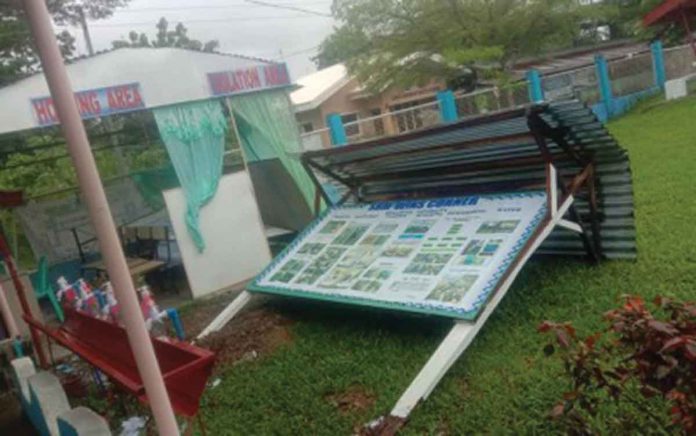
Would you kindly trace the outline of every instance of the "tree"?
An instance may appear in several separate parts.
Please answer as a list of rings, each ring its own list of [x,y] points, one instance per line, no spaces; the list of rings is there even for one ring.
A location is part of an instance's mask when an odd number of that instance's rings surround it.
[[[357,77],[369,87],[378,89],[392,84],[412,85],[436,78],[451,80],[460,78],[464,70],[489,75],[508,69],[515,59],[571,43],[577,30],[576,17],[577,3],[573,0],[542,0],[531,2],[524,0],[384,0],[380,1],[360,0],[334,0],[333,13],[343,24],[322,45],[316,61],[321,65],[334,60],[343,60]]]
[[[21,1],[17,0],[5,1],[0,2],[0,87],[24,75],[38,70],[39,61],[36,55]],[[131,0],[48,0],[47,5],[55,23],[59,25],[78,25],[83,13],[86,19],[96,20],[106,18],[112,15],[116,8],[125,6]],[[62,31],[57,36],[63,55],[67,58],[75,52],[75,40],[69,31]]]
[[[336,62],[345,62],[351,72],[370,88],[379,89],[392,84],[408,86],[436,78],[452,81],[459,79],[466,70],[481,77],[504,79],[515,62],[521,58],[538,55],[551,50],[579,44],[582,26],[598,14],[611,9],[605,5],[603,9],[582,6],[577,0],[366,0],[334,0],[332,8],[335,17],[342,23],[322,44],[315,61],[320,68]],[[606,0],[637,2],[641,0]],[[618,9],[612,6],[614,14]]]
[[[330,35],[321,43],[318,53],[313,59],[319,69],[325,68],[335,64],[347,61],[357,56],[362,52],[370,47],[370,41],[365,33],[360,29],[353,26],[343,26],[334,29],[334,33]]]
[[[169,30],[169,23],[163,16],[156,25],[157,33],[151,42],[146,33],[139,33],[135,31],[130,32],[127,40],[119,40],[111,42],[114,48],[129,47],[176,47],[199,51],[214,52],[219,46],[218,40],[210,40],[205,43],[188,37],[188,30],[180,21],[176,26],[174,30]]]

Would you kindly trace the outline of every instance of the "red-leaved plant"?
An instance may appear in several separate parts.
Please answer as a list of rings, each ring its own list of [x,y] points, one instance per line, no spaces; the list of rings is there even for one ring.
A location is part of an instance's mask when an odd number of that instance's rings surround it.
[[[696,434],[696,303],[682,303],[659,297],[654,300],[657,311],[651,312],[640,297],[626,295],[624,306],[604,314],[609,325],[607,329],[584,338],[580,338],[570,323],[543,322],[538,328],[540,332],[554,335],[555,340],[543,349],[547,355],[554,354],[557,345],[560,349],[565,372],[571,379],[572,390],[564,393],[563,400],[552,409],[551,416],[567,420],[575,433],[591,433],[585,416],[596,416],[601,402],[606,397],[603,393],[618,401],[623,400],[636,404],[634,392],[645,398],[662,398],[668,402],[669,412],[673,426],[687,434]]]

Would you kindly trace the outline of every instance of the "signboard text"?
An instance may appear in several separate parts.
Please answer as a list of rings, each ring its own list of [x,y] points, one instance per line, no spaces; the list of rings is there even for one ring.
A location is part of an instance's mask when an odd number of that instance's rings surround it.
[[[217,72],[208,74],[208,78],[212,94],[216,96],[229,95],[289,85],[290,81],[286,65],[282,63],[256,66],[230,71]]]
[[[138,82],[127,84],[76,92],[75,98],[82,120],[140,109],[145,107]],[[51,97],[39,97],[31,100],[32,108],[39,126],[45,126],[58,124],[59,120]]]

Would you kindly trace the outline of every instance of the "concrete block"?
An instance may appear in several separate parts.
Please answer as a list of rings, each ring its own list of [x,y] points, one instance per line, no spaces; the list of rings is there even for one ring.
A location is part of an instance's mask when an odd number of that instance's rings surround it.
[[[64,390],[57,377],[50,373],[46,372],[40,372],[28,378],[31,402],[31,406],[30,417],[36,428],[42,436],[59,436],[57,420],[58,416],[70,410],[70,406]]]
[[[670,80],[665,83],[665,94],[666,100],[670,100],[680,98],[687,96],[687,92],[686,77]]]
[[[90,409],[85,407],[78,407],[59,415],[58,420],[59,436],[109,436],[112,434],[105,419]]]
[[[11,362],[13,380],[16,388],[19,394],[22,405],[26,412],[26,410],[30,403],[30,394],[28,382],[28,378],[36,374],[36,370],[32,360],[28,357],[23,357],[21,358],[13,359]]]

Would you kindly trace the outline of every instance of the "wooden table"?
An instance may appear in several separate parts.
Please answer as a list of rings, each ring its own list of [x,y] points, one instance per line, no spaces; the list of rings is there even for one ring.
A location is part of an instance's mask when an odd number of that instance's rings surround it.
[[[158,260],[151,260],[140,258],[126,258],[128,268],[131,276],[135,278],[161,268],[166,263]],[[93,269],[100,273],[106,274],[106,267],[103,260],[100,260],[92,262],[83,265],[83,269]]]

